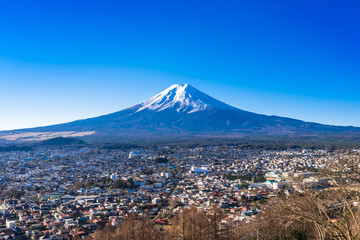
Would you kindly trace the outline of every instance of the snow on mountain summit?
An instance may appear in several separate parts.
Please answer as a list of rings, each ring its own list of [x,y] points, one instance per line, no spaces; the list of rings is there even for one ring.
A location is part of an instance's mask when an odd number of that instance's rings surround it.
[[[180,113],[184,112],[191,113],[199,111],[203,111],[207,109],[214,108],[219,108],[228,109],[232,107],[211,97],[204,93],[196,89],[188,84],[174,84],[162,92],[147,100],[139,104],[137,112],[141,111],[146,109],[154,111],[162,111],[171,108],[175,110]]]
[[[267,136],[279,136],[284,137],[288,136],[292,139],[297,136],[302,137],[315,136],[324,137],[324,139],[337,139],[341,136],[345,139],[360,137],[360,128],[350,127],[340,127],[302,121],[294,119],[259,114],[246,111],[233,107],[215,99],[187,84],[178,84],[170,87],[153,97],[141,103],[114,113],[87,119],[49,126],[27,129],[22,129],[4,132],[0,132],[0,141],[13,141],[15,135],[21,135],[18,139],[25,141],[54,136],[68,137],[68,133],[78,136],[85,136],[101,142],[107,142],[108,139],[121,142],[128,139],[145,140],[143,139],[156,140],[190,139],[206,137],[215,138],[237,138]]]

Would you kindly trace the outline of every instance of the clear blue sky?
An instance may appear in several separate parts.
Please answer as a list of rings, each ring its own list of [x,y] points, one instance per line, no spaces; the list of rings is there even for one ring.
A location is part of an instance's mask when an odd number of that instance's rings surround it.
[[[246,0],[222,1],[155,1],[91,1],[43,0],[31,1],[1,0],[0,8],[0,130],[13,129],[58,123],[110,113],[133,105],[148,98],[175,83],[188,83],[220,100],[239,108],[263,114],[284,116],[328,124],[360,126],[360,1],[309,0],[293,1],[250,1]]]

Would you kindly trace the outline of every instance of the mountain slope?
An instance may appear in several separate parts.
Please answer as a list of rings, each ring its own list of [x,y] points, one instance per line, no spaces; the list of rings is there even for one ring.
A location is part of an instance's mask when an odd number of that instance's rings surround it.
[[[238,109],[215,99],[187,84],[178,84],[172,86],[151,98],[139,104],[121,111],[98,117],[45,127],[12,131],[12,133],[33,132],[71,132],[76,134],[84,132],[89,133],[95,133],[95,136],[130,137],[140,138],[173,135],[191,136],[195,134],[202,135],[227,137],[262,135],[298,136],[341,135],[360,135],[360,128],[350,127],[340,127],[307,122],[283,117],[261,115]]]
[[[83,141],[79,139],[73,138],[55,137],[57,138],[53,138],[42,141],[37,145],[40,146],[59,146],[76,145],[86,145],[86,142]]]

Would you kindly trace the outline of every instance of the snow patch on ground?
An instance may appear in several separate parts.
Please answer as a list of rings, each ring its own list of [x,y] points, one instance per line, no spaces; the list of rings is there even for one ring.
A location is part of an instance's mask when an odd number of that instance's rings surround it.
[[[80,132],[72,131],[65,131],[61,132],[32,132],[16,133],[0,136],[0,139],[3,139],[9,141],[40,141],[58,137],[79,137],[96,134],[95,133],[95,131]]]

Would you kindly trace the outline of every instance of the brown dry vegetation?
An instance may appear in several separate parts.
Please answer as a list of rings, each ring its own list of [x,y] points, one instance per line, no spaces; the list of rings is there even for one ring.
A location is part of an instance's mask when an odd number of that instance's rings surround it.
[[[123,222],[115,229],[106,229],[96,234],[88,239],[110,240],[115,239],[134,240],[161,239],[182,240],[222,239],[226,240],[239,239],[247,240],[254,239],[274,240],[289,239],[318,239],[322,240],[329,239],[340,239],[351,240],[360,239],[360,210],[358,205],[360,196],[359,186],[360,180],[359,157],[352,156],[340,159],[321,174],[331,177],[333,187],[321,191],[315,190],[308,186],[299,184],[299,193],[279,198],[270,202],[265,211],[257,215],[256,220],[251,223],[236,223],[223,221],[226,213],[215,206],[208,212],[201,211],[194,207],[184,210],[173,217],[168,227],[156,227],[151,220],[141,219],[132,216]]]

